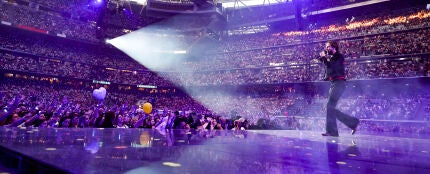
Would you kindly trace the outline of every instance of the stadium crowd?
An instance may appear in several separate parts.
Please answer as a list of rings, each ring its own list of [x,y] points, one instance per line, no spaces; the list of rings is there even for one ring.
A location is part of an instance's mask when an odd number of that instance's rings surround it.
[[[361,19],[356,19],[355,22],[347,23],[343,22],[335,24],[331,23],[330,25],[324,25],[318,28],[307,31],[295,31],[274,33],[272,32],[266,32],[258,34],[246,35],[235,35],[228,37],[225,45],[218,48],[217,52],[231,52],[279,46],[302,43],[315,42],[329,40],[350,38],[353,37],[360,37],[371,36],[375,34],[389,33],[398,31],[402,31],[411,29],[424,28],[429,27],[429,11],[421,8],[414,8],[404,11],[393,13],[387,12],[377,17],[373,17],[365,16]]]
[[[169,84],[148,71],[136,62],[122,54],[111,49],[98,49],[94,47],[84,47],[80,45],[70,45],[57,41],[46,40],[42,42],[33,42],[29,39],[19,40],[11,37],[0,37],[4,44],[1,46],[6,50],[12,50],[12,53],[2,53],[3,57],[2,61],[5,69],[59,76],[69,76],[75,78],[101,80],[124,84],[152,84],[160,86]],[[311,61],[307,58],[301,59],[299,57],[309,57],[317,55],[311,51],[322,47],[320,43],[312,48],[301,45],[283,49],[269,49],[246,52],[239,52],[215,55],[211,60],[208,56],[203,61],[189,62],[183,65],[185,72],[161,72],[158,74],[184,86],[228,85],[259,84],[315,81],[319,81],[322,69],[318,63]],[[378,35],[371,39],[361,40],[362,43],[348,44],[345,50],[361,50],[365,53],[359,58],[354,59],[349,56],[357,53],[346,52],[347,60],[347,74],[349,79],[365,79],[405,77],[428,76],[430,66],[428,56],[430,46],[425,39],[430,30],[422,30],[417,32],[400,33],[391,37]],[[194,73],[186,72],[191,69],[197,69]],[[283,56],[290,51],[294,52],[288,54],[290,58]],[[296,56],[302,61],[293,61]],[[393,58],[392,56],[400,57],[400,59]],[[17,54],[23,52],[28,54]],[[415,38],[411,40],[407,38]]]
[[[429,25],[430,12],[415,10],[403,16],[389,16],[365,19],[344,25],[323,27],[319,29],[303,32],[269,33],[228,37],[215,51],[205,55],[198,61],[187,61],[183,64],[185,72],[152,72],[122,53],[108,46],[102,46],[45,36],[30,36],[13,31],[2,32],[0,36],[1,45],[0,60],[2,72],[16,72],[89,80],[107,81],[119,84],[142,84],[160,86],[215,86],[296,83],[321,81],[322,67],[312,59],[323,47],[324,42],[331,38],[340,40],[342,53],[346,55],[348,79],[358,80],[409,77],[428,77],[430,73],[430,44],[427,37],[430,33]],[[324,115],[324,97],[294,94],[281,96],[276,95],[240,96],[198,96],[194,99],[187,96],[163,95],[155,95],[154,109],[152,113],[146,115],[136,102],[149,97],[142,94],[109,91],[107,98],[101,103],[92,99],[91,90],[72,88],[60,85],[54,87],[37,84],[24,84],[18,85],[3,83],[1,87],[1,100],[2,114],[0,118],[0,125],[15,127],[19,126],[50,127],[92,127],[141,128],[216,129],[315,129],[322,130],[324,124],[318,116]],[[428,121],[430,118],[426,115],[416,117],[416,111],[423,107],[427,111],[429,94],[388,97],[365,95],[353,95],[340,103],[340,108],[361,119],[369,120],[362,123],[368,130],[385,131],[415,132],[420,133],[426,130],[422,127],[414,127],[400,128],[393,120],[409,120]],[[94,26],[80,20],[68,19],[29,7],[23,7],[1,2],[0,20],[65,34],[81,40],[94,40]],[[213,104],[210,110],[197,101]],[[386,123],[377,120],[392,120]]]
[[[252,97],[241,95],[234,96],[206,95],[198,96],[194,99],[186,96],[176,95],[162,95],[148,96],[137,93],[125,93],[117,91],[110,91],[104,101],[98,101],[92,98],[90,89],[74,89],[59,85],[54,86],[50,85],[26,84],[1,84],[1,99],[2,114],[0,118],[1,125],[15,127],[19,126],[26,127],[74,127],[147,128],[167,129],[171,128],[184,129],[192,128],[201,130],[222,129],[284,129],[317,130],[324,127],[323,117],[325,112],[324,103],[327,99],[318,95],[313,96],[296,93],[294,89],[283,95],[261,95]],[[419,95],[380,96],[364,95],[352,95],[340,102],[339,108],[365,121],[363,125],[370,131],[383,131],[387,132],[394,131],[424,133],[422,127],[415,127],[413,123],[409,127],[399,129],[402,121],[416,121],[419,126],[430,118],[418,112],[420,104],[428,105],[426,101],[430,94],[423,93]],[[154,105],[154,109],[150,114],[146,114],[137,100],[151,101]],[[198,102],[212,103],[209,110]],[[385,124],[393,124],[392,129],[383,128]]]
[[[66,18],[56,13],[52,13],[32,8],[28,6],[23,6],[4,2],[0,2],[0,7],[2,10],[0,13],[0,20],[16,25],[19,27],[32,28],[32,30],[36,30],[44,33],[61,34],[71,38],[89,41],[96,42],[99,40],[95,37],[96,26],[94,23],[86,22],[80,20],[74,19]]]

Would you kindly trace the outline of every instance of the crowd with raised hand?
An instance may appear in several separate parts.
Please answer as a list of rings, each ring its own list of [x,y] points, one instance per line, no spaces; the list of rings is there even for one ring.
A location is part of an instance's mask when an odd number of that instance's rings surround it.
[[[135,125],[145,114],[138,104],[139,100],[149,100],[151,97],[140,94],[109,93],[102,103],[94,98],[89,90],[79,89],[72,89],[66,86],[49,86],[29,84],[30,85],[19,85],[3,84],[1,87],[1,99],[2,115],[0,119],[1,125],[12,126],[25,126],[23,127],[33,126],[37,127],[41,124],[50,127],[83,127],[80,125],[75,125],[74,121],[92,121],[86,122],[84,127],[101,127],[105,117],[115,117],[113,125],[117,125],[118,119],[125,125],[129,127],[142,127],[143,123]],[[152,113],[160,117],[158,110],[167,111],[167,107],[171,111],[182,110],[190,108],[197,109],[205,109],[186,96],[178,97],[159,96],[156,103],[153,108],[158,108]],[[67,124],[62,123],[67,120]],[[124,120],[127,120],[125,124]]]
[[[65,86],[51,86],[32,84],[25,85],[1,84],[1,109],[0,126],[16,127],[85,128],[91,127],[120,128],[186,129],[207,130],[285,129],[316,130],[324,126],[323,116],[325,112],[323,105],[325,97],[305,95],[293,92],[281,96],[277,95],[261,95],[252,97],[244,95],[221,96],[217,95],[203,95],[194,97],[165,95],[150,96],[141,94],[132,94],[110,91],[103,102],[94,99],[89,90],[82,89],[78,90]],[[430,117],[416,113],[418,107],[428,107],[428,103],[425,102],[429,95],[424,93],[419,95],[403,95],[382,97],[365,95],[352,95],[339,103],[339,108],[350,113],[364,121],[362,126],[368,131],[401,132],[408,132],[423,133],[426,129],[424,122],[430,120]],[[140,107],[139,100],[152,101],[154,108],[149,115]],[[401,127],[401,122],[412,125],[405,128]],[[202,105],[196,100],[206,103],[208,107]]]

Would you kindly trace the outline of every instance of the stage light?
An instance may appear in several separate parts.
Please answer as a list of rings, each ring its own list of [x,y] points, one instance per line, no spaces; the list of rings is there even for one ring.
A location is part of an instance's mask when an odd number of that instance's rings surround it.
[[[89,2],[91,3],[89,4],[87,5],[89,6],[99,7],[102,6],[104,4],[104,0],[93,0]]]
[[[177,54],[185,54],[188,52],[185,50],[176,50],[172,53]]]
[[[344,165],[348,163],[341,161],[337,161],[336,163],[340,165]]]
[[[137,4],[146,5],[147,4],[147,0],[131,0],[129,1],[133,1],[137,3]]]
[[[181,167],[181,164],[172,162],[163,162],[162,164],[166,166],[173,167]]]
[[[113,148],[118,149],[125,149],[129,147],[127,146],[116,146]]]

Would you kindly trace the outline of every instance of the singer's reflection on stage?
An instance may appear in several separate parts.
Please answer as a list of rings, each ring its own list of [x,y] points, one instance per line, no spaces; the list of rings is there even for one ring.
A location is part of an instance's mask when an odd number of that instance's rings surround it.
[[[361,153],[360,152],[354,140],[350,140],[352,142],[345,147],[339,147],[339,139],[337,138],[326,139],[326,146],[327,150],[328,162],[330,173],[334,174],[341,173],[360,173],[361,170],[356,168],[355,164],[354,166],[354,161],[355,161],[359,158]],[[345,145],[340,145],[343,146]]]

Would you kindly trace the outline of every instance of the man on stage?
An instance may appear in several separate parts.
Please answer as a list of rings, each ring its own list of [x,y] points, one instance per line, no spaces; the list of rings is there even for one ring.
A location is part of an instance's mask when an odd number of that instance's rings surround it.
[[[344,57],[339,51],[338,43],[334,41],[328,41],[325,45],[325,50],[320,53],[320,57],[318,58],[324,65],[325,69],[325,73],[324,80],[330,81],[330,87],[327,105],[326,128],[326,132],[321,135],[324,136],[330,136],[337,137],[339,136],[336,118],[347,126],[352,129],[352,134],[355,134],[357,127],[359,123],[359,119],[355,118],[343,113],[336,108],[337,103],[345,89],[346,85],[345,84],[346,79],[345,76],[345,62]]]

